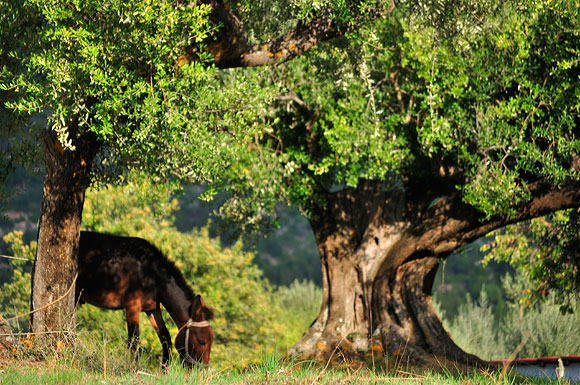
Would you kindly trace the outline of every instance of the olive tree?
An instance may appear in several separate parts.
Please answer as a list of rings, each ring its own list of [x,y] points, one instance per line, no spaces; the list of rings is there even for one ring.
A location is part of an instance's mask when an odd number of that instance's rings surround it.
[[[248,218],[260,217],[275,205],[265,206],[269,194],[301,209],[312,225],[322,263],[324,294],[320,315],[289,353],[322,359],[334,356],[357,358],[380,353],[418,362],[430,362],[430,357],[480,364],[478,357],[460,350],[444,329],[430,302],[433,282],[438,265],[456,249],[500,227],[565,208],[580,206],[579,157],[580,141],[579,12],[572,2],[525,1],[504,3],[484,2],[456,9],[451,2],[435,2],[437,12],[417,12],[418,5],[396,7],[390,17],[380,19],[291,62],[265,70],[284,90],[275,98],[265,119],[270,126],[252,141],[238,163],[232,167],[223,185],[234,195],[221,207],[221,213],[251,228]]]

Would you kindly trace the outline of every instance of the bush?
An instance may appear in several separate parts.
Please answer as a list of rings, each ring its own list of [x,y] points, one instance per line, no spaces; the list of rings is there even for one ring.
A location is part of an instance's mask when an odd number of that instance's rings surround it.
[[[460,306],[458,314],[452,322],[447,322],[443,314],[444,325],[456,343],[463,349],[487,360],[502,359],[507,359],[519,348],[516,358],[531,357],[560,356],[577,354],[580,343],[580,302],[573,300],[571,304],[572,314],[563,314],[560,310],[560,306],[555,295],[549,295],[545,300],[532,305],[525,301],[521,301],[529,284],[523,276],[519,275],[514,278],[507,274],[502,281],[502,285],[507,294],[509,302],[509,309],[505,317],[498,319],[494,317],[492,309],[488,303],[484,287],[482,290],[480,300],[476,303],[467,295],[465,304]]]
[[[468,352],[472,352],[482,359],[488,360],[506,357],[506,352],[504,344],[500,337],[500,330],[497,322],[494,316],[492,307],[489,305],[485,288],[482,288],[478,302],[474,301],[468,293],[466,296],[465,303],[459,306],[457,315],[450,324],[445,326],[458,346]]]
[[[314,284],[312,281],[302,281],[296,280],[288,286],[282,286],[277,289],[275,293],[275,298],[283,314],[284,323],[287,328],[287,332],[285,336],[285,347],[289,348],[292,344],[296,343],[319,314],[322,301],[322,289]]]
[[[209,237],[207,229],[195,229],[188,233],[179,232],[175,227],[172,213],[178,209],[176,200],[169,200],[170,190],[157,190],[147,179],[134,179],[126,186],[105,188],[88,192],[83,215],[83,226],[94,231],[141,237],[156,245],[181,271],[196,293],[201,294],[207,304],[215,310],[215,319],[212,323],[216,335],[212,349],[212,365],[244,365],[258,360],[260,349],[272,353],[286,332],[286,327],[280,322],[281,310],[274,300],[272,286],[262,277],[262,273],[252,262],[254,255],[244,251],[240,242],[229,248],[223,248],[219,239]],[[143,345],[160,353],[161,346],[154,332],[149,328],[143,328]],[[165,317],[172,337],[176,335],[177,329],[166,313]]]
[[[5,235],[3,238],[9,249],[11,254],[15,259],[9,259],[10,265],[12,269],[12,275],[11,279],[0,287],[0,314],[6,318],[12,318],[18,315],[26,314],[30,308],[30,292],[31,282],[30,273],[32,265],[36,252],[36,242],[32,242],[26,246],[23,241],[23,233],[19,231],[15,231]],[[12,330],[19,332],[28,332],[28,318],[18,318],[9,322]]]
[[[527,340],[517,357],[536,357],[578,354],[578,349],[580,345],[580,304],[577,299],[571,298],[569,303],[572,313],[563,314],[561,302],[554,293],[550,293],[544,300],[531,305],[526,302],[521,303],[520,299],[531,283],[521,276],[512,277],[507,275],[502,282],[513,303],[512,309],[507,315],[502,328],[503,337],[508,347],[512,350],[522,341]]]

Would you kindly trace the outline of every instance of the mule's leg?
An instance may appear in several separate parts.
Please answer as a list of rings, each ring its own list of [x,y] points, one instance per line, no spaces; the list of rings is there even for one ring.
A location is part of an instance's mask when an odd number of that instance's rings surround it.
[[[136,306],[129,306],[125,309],[126,311],[126,319],[128,331],[128,341],[129,347],[133,361],[136,362],[138,361],[138,353],[140,342],[139,319],[140,307]]]
[[[147,313],[152,326],[156,332],[159,338],[162,345],[163,353],[163,359],[162,363],[164,367],[168,367],[168,366],[171,361],[171,351],[172,345],[170,333],[166,327],[165,323],[162,316],[161,309],[157,308],[152,312]]]

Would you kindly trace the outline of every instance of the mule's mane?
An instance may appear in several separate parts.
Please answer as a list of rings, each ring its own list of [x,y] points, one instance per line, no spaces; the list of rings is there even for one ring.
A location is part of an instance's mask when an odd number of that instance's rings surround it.
[[[189,301],[194,299],[195,293],[191,287],[187,282],[183,276],[182,272],[178,269],[174,262],[168,259],[168,257],[164,255],[160,250],[159,253],[160,257],[159,260],[167,270],[170,276],[173,277],[176,283],[184,292]]]

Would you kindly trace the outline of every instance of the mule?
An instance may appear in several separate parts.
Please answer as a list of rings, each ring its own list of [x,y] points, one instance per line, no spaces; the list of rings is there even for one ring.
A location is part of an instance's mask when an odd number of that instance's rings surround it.
[[[175,265],[171,262],[154,246],[144,239],[132,237],[124,237],[93,232],[81,231],[78,258],[78,276],[76,284],[76,296],[78,303],[88,303],[101,308],[110,309],[125,309],[129,346],[133,359],[137,358],[140,339],[139,334],[139,313],[145,312],[158,336],[163,350],[163,366],[167,366],[171,360],[171,337],[163,319],[160,306],[162,304],[176,323],[179,329],[175,339],[175,345],[184,364],[192,366],[202,362],[205,366],[209,363],[213,334],[209,321],[213,319],[213,310],[207,307],[200,295],[195,294]]]

